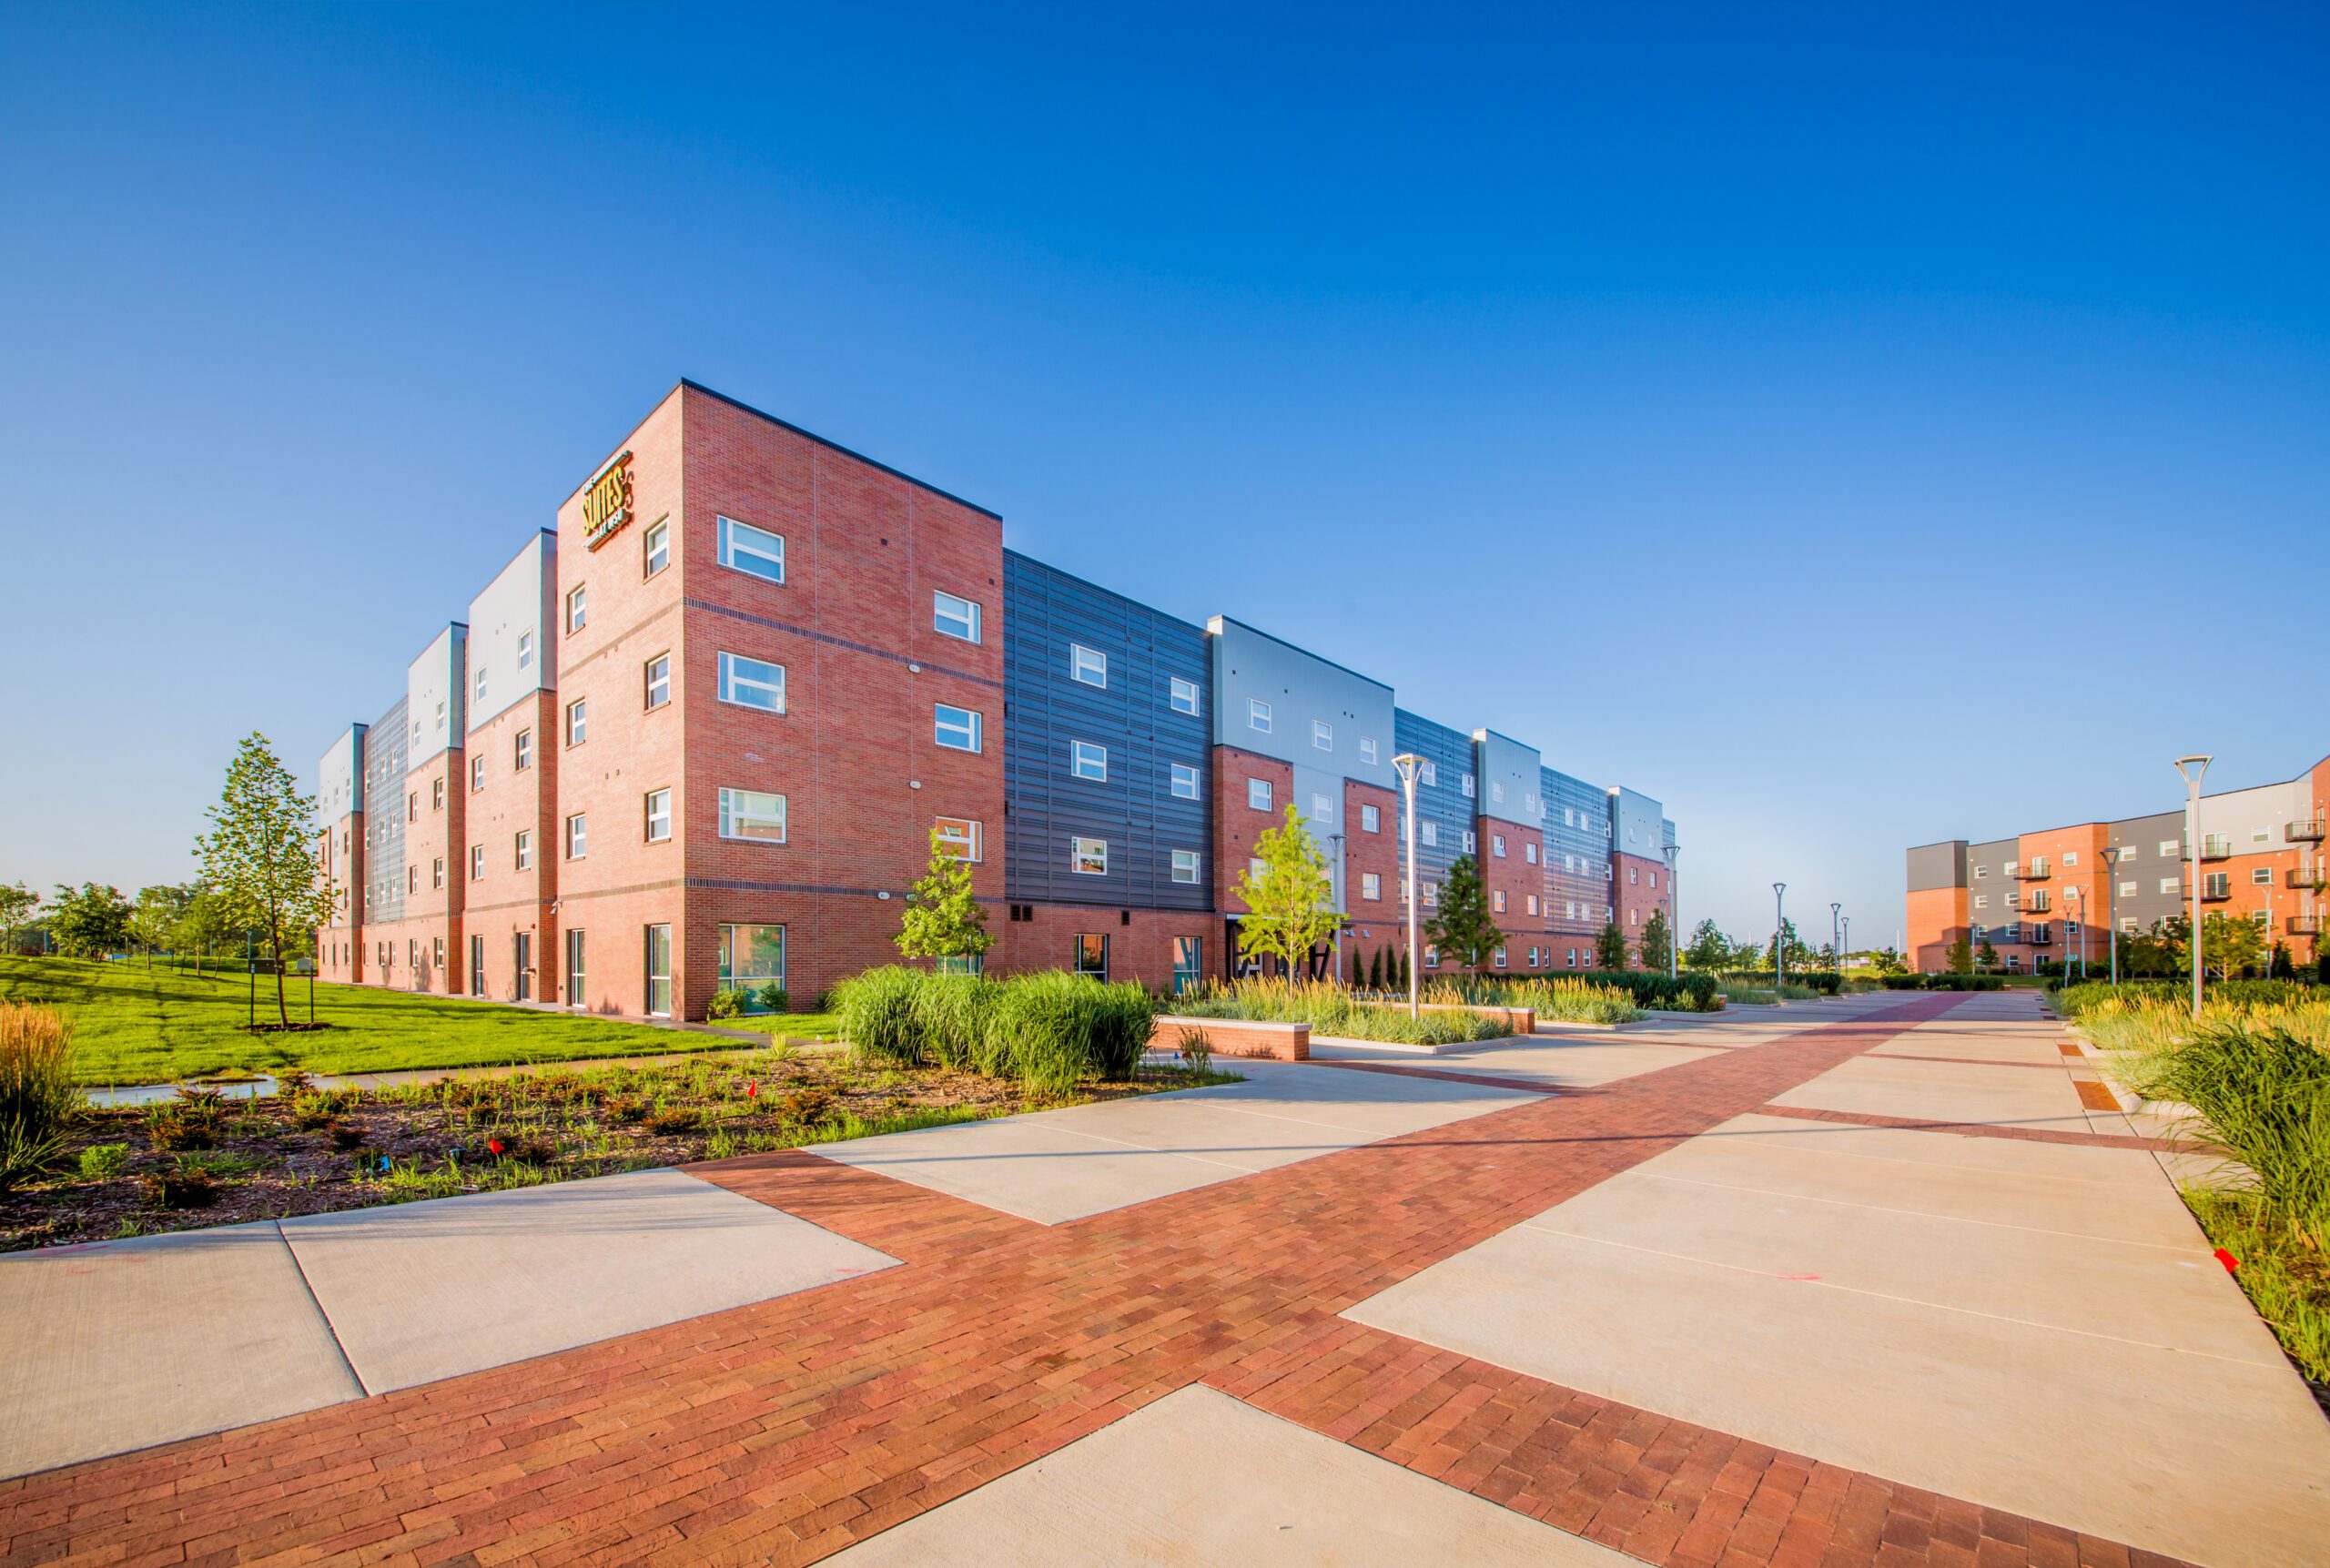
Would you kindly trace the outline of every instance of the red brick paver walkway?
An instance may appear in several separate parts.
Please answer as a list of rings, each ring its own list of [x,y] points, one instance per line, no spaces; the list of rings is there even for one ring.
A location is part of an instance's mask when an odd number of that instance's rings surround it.
[[[956,1496],[1200,1380],[1482,1495],[1662,1563],[2155,1563],[2166,1561],[1704,1431],[1340,1320],[1341,1310],[1950,1008],[1954,997],[1920,997],[1878,1014],[1054,1227],[1039,1226],[804,1154],[754,1157],[701,1173],[900,1258],[900,1268],[509,1367],[0,1485],[0,1550],[17,1560],[245,1561],[287,1554],[429,1562],[679,1558],[806,1563]]]

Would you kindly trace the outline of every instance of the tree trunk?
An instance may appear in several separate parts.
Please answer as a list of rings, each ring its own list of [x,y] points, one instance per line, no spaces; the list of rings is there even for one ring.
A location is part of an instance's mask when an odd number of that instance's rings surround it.
[[[275,955],[274,965],[279,1024],[286,1029],[289,1026],[288,1008],[285,995],[281,956],[282,947],[279,933],[279,923],[270,921],[270,941]]]

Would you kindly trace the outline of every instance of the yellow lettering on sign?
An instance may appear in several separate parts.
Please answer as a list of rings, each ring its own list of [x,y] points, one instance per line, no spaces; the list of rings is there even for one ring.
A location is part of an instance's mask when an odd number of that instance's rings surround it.
[[[582,502],[587,547],[593,551],[630,521],[632,507],[632,484],[629,465],[629,451],[618,457],[588,488]]]

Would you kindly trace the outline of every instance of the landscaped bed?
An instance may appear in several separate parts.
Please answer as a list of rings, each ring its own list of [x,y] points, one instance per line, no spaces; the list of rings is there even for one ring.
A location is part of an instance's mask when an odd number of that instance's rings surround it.
[[[0,1251],[228,1224],[583,1178],[1223,1082],[1237,1075],[1146,1064],[1120,1081],[1088,1079],[1062,1091],[1031,1094],[1015,1080],[940,1067],[898,1068],[854,1062],[846,1051],[777,1047],[642,1067],[551,1068],[495,1077],[445,1078],[373,1090],[301,1088],[247,1101],[197,1090],[148,1108],[86,1110],[70,1119],[43,1173],[0,1195]]]

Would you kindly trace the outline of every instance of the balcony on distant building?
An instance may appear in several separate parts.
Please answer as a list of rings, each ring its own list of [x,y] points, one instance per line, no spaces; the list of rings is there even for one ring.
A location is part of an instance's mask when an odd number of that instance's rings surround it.
[[[2019,879],[2027,881],[2049,879],[2052,874],[2050,863],[2043,857],[2035,857],[2031,861],[2015,868],[2013,874]]]
[[[2304,865],[2287,868],[2284,874],[2284,885],[2300,890],[2320,888],[2330,876],[2330,862],[2309,866]]]
[[[2291,843],[2308,842],[2322,842],[2325,837],[2325,824],[2324,819],[2317,818],[2310,820],[2290,822],[2284,825],[2284,840]]]
[[[2322,936],[2323,917],[2317,915],[2310,916],[2293,916],[2286,917],[2285,926],[2287,934],[2295,936]]]
[[[2206,835],[2202,840],[2200,858],[2204,861],[2224,860],[2231,857],[2234,853],[2232,842],[2228,836],[2218,835]]]

